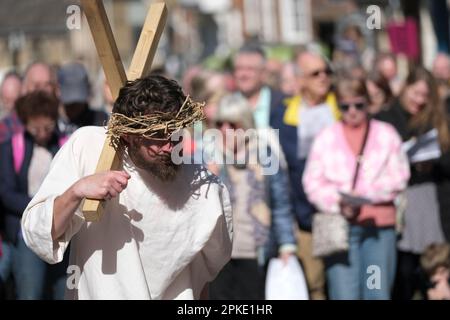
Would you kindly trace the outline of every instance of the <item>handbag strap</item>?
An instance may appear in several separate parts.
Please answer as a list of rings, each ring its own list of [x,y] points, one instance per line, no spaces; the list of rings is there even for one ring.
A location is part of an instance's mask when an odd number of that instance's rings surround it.
[[[370,118],[367,123],[367,127],[365,131],[362,145],[359,153],[358,154],[356,161],[356,167],[353,179],[352,186],[352,190],[354,190],[355,189],[359,174],[361,162],[362,162],[362,158],[367,141],[369,133],[370,125]]]

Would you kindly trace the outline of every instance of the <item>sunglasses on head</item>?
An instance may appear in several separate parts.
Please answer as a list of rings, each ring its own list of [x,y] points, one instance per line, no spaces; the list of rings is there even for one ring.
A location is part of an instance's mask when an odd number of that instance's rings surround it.
[[[313,78],[320,76],[322,74],[326,74],[324,75],[330,76],[334,73],[333,72],[330,68],[326,68],[326,69],[317,70],[312,72],[307,75],[310,77],[315,77]]]
[[[363,102],[359,102],[361,103],[343,103],[339,105],[340,110],[344,112],[346,112],[351,108],[349,107],[353,106],[358,110],[363,110],[366,106],[367,105]]]

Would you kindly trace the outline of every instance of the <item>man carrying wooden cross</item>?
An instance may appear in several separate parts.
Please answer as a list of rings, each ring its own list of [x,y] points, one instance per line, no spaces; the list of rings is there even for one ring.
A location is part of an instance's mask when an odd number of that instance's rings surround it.
[[[231,209],[227,190],[216,178],[201,166],[185,164],[176,165],[170,160],[174,146],[170,135],[202,118],[201,105],[186,97],[176,82],[160,76],[152,75],[127,83],[119,92],[107,130],[101,127],[87,127],[77,130],[56,156],[47,177],[23,214],[22,229],[26,244],[48,263],[57,263],[62,260],[64,252],[71,240],[70,273],[66,298],[79,299],[198,299],[209,281],[214,279],[231,256]],[[94,172],[107,134],[120,156],[122,165],[119,171]],[[86,222],[81,207],[84,198],[107,200],[101,222]]]

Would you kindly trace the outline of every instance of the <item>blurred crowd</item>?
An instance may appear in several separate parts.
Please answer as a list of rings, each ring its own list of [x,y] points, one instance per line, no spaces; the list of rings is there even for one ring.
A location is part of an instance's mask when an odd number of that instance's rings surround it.
[[[30,299],[63,299],[66,286],[67,256],[63,264],[52,266],[48,265],[29,249],[22,238],[20,223],[22,213],[43,182],[53,158],[59,149],[74,131],[80,127],[92,125],[100,126],[106,123],[109,114],[105,111],[93,110],[89,105],[91,90],[87,71],[81,63],[70,63],[57,69],[43,62],[32,63],[22,74],[10,72],[5,75],[0,88],[0,94],[2,117],[0,127],[1,197],[1,236],[2,240],[0,258],[0,281],[3,292],[7,298]],[[11,285],[7,286],[9,278]]]
[[[386,52],[369,52],[355,41],[343,44],[328,58],[319,45],[312,43],[296,48],[292,61],[279,61],[268,58],[263,47],[255,43],[247,43],[231,57],[230,70],[210,70],[201,65],[192,66],[184,72],[180,80],[186,93],[196,100],[205,102],[203,130],[214,128],[224,133],[231,129],[266,129],[278,136],[275,143],[266,145],[281,164],[275,174],[264,175],[257,160],[250,165],[244,159],[249,149],[258,148],[253,135],[224,142],[240,161],[234,164],[208,163],[209,170],[221,177],[228,187],[233,204],[234,234],[232,258],[210,287],[210,299],[264,299],[265,275],[269,259],[276,257],[285,260],[295,256],[303,267],[310,299],[450,299],[450,250],[447,242],[450,238],[450,136],[449,124],[450,102],[450,56],[438,54],[431,70],[412,64],[406,78],[399,74],[396,55]],[[4,299],[63,299],[66,284],[67,258],[59,265],[49,265],[38,258],[23,242],[20,227],[21,215],[45,177],[53,157],[75,130],[83,126],[104,126],[114,105],[107,83],[102,84],[102,105],[91,106],[92,90],[88,72],[82,63],[75,62],[56,67],[38,62],[29,65],[23,73],[10,72],[5,75],[0,85],[0,184],[1,214],[0,285]],[[349,247],[347,251],[319,258],[312,252],[314,214],[341,214],[349,223]],[[367,284],[370,266],[379,266],[379,285],[375,289]],[[196,153],[203,147],[195,139],[185,144],[185,152]],[[365,199],[362,203],[352,202],[348,195]],[[348,39],[354,37],[350,29]]]

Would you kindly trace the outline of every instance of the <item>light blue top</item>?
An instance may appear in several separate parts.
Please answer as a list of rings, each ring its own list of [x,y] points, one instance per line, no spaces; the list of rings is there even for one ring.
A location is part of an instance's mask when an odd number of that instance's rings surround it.
[[[256,129],[263,129],[269,127],[270,111],[271,93],[270,89],[265,85],[260,91],[259,99],[256,106],[254,113],[254,118]]]

